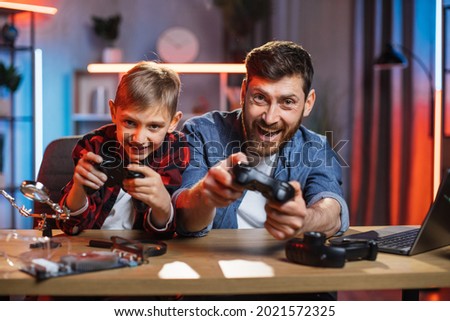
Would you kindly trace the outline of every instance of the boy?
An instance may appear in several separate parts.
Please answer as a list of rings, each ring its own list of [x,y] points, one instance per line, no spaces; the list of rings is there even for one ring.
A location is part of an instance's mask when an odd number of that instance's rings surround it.
[[[154,62],[140,62],[122,77],[117,89],[115,100],[109,102],[112,123],[86,134],[76,145],[72,154],[75,165],[73,179],[64,187],[61,202],[72,212],[69,221],[59,222],[59,226],[66,234],[77,234],[86,229],[144,229],[150,233],[170,237],[174,230],[174,210],[171,204],[171,194],[181,185],[181,176],[189,160],[189,150],[182,133],[175,130],[183,114],[177,108],[181,85],[179,77],[175,72]]]

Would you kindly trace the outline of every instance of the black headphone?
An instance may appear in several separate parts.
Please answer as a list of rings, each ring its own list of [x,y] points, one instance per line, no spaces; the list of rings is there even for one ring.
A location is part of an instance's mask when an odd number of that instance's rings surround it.
[[[285,248],[286,256],[288,260],[296,263],[313,266],[324,267],[343,267],[346,261],[364,260],[376,260],[378,249],[377,243],[373,240],[360,240],[342,243],[338,245],[337,244],[325,245],[326,237],[324,233],[318,232],[306,232],[303,239],[299,238],[295,238],[288,241]]]
[[[115,236],[112,236],[111,239],[113,241],[101,240],[89,240],[89,246],[92,247],[105,248],[109,249],[113,247],[114,241],[120,239],[126,241],[128,246],[132,245],[131,246],[130,250],[133,250],[133,245],[138,244],[142,245],[142,254],[146,257],[150,257],[164,255],[167,251],[167,245],[165,242],[154,240],[148,240],[132,241]]]
[[[148,257],[159,256],[164,255],[167,251],[167,245],[165,242],[159,241],[142,241],[143,244],[144,242],[144,252]]]

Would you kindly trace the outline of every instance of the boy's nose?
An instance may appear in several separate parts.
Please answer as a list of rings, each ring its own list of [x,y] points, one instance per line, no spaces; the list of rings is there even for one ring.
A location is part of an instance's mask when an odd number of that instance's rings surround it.
[[[147,138],[144,130],[136,130],[132,135],[132,140],[134,143],[143,144],[147,142]]]

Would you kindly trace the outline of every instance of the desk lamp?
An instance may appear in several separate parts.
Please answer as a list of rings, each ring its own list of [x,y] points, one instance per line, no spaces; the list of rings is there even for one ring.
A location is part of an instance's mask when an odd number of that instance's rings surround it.
[[[439,132],[438,126],[440,126],[439,121],[440,118],[435,119],[435,116],[441,116],[438,114],[434,115],[435,111],[441,110],[435,105],[435,89],[432,74],[421,59],[412,51],[405,46],[397,44],[395,46],[400,48],[409,55],[411,59],[415,60],[425,73],[427,77],[429,84],[431,124],[430,129],[430,136],[432,136],[434,141],[434,159],[435,157],[433,168],[433,198],[435,197],[440,180],[440,166],[436,164],[440,164],[440,146],[439,148],[440,137],[437,136]],[[408,60],[403,54],[395,49],[393,44],[386,44],[382,54],[374,61],[374,68],[378,70],[390,70],[396,68],[406,68],[408,65]]]
[[[408,61],[406,57],[400,52],[395,49],[393,44],[386,44],[384,49],[382,53],[375,61],[374,65],[375,69],[380,70],[390,70],[396,68],[406,68],[408,65]],[[408,48],[402,45],[395,45],[399,47],[411,57],[411,59],[415,60],[425,73],[427,77],[429,84],[430,97],[431,103],[430,108],[432,125],[430,129],[432,136],[433,130],[433,117],[434,97],[434,93],[433,78],[431,72],[427,68],[424,62]]]

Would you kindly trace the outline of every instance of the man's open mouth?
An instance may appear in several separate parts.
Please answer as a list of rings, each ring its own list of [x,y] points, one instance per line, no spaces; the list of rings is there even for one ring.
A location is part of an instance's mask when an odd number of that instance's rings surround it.
[[[264,140],[272,140],[276,138],[282,131],[281,129],[270,129],[270,130],[262,128],[263,127],[258,126],[257,129],[259,136]]]

